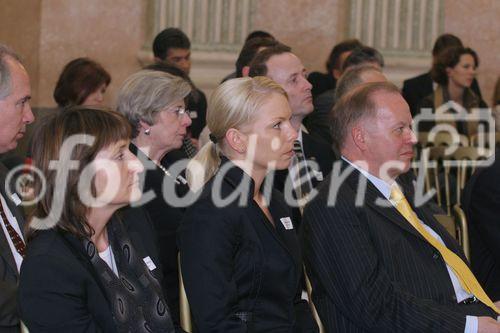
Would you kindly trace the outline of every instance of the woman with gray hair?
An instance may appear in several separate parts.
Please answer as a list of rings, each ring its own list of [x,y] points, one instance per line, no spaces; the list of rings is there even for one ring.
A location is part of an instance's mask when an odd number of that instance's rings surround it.
[[[181,176],[173,176],[161,163],[162,158],[170,151],[180,148],[186,133],[186,129],[191,123],[189,112],[185,107],[185,99],[191,91],[191,86],[184,79],[163,72],[150,70],[142,70],[127,78],[120,90],[118,97],[118,111],[125,115],[132,126],[133,131],[130,149],[141,161],[146,166],[146,171],[143,175],[144,186],[143,191],[145,198],[143,206],[150,216],[157,232],[160,257],[164,277],[163,286],[165,296],[175,325],[179,327],[179,288],[177,259],[176,232],[184,216],[184,207],[173,206],[173,196],[182,197],[189,192],[186,180]]]

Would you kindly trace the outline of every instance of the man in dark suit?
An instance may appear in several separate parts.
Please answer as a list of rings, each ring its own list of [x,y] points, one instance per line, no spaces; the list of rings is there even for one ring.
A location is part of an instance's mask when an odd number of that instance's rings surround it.
[[[418,109],[423,98],[431,94],[434,90],[434,86],[435,84],[432,79],[429,71],[415,77],[408,79],[403,82],[402,94],[409,105],[412,116],[420,112]],[[458,37],[451,34],[443,34],[437,38],[433,47],[432,52],[433,62],[438,55],[444,50],[450,47],[463,46],[462,42]],[[482,97],[479,86],[475,77],[470,88],[481,98]]]
[[[500,325],[496,320],[499,313],[496,305],[486,295],[466,264],[465,256],[455,241],[434,218],[429,208],[415,201],[413,188],[405,174],[409,170],[416,138],[411,128],[412,119],[408,106],[394,85],[385,83],[362,83],[338,101],[332,113],[332,129],[334,141],[342,155],[342,160],[335,166],[329,180],[320,188],[320,194],[306,206],[302,225],[305,262],[312,285],[314,303],[327,332],[498,332]]]
[[[176,66],[182,70],[189,77],[191,65],[191,44],[189,39],[183,31],[177,28],[167,28],[160,32],[155,38],[152,45],[155,61],[160,62],[167,62]],[[192,100],[190,112],[192,123],[189,129],[190,137],[197,139],[206,124],[206,116],[207,100],[205,94],[199,89],[194,87],[192,94]]]
[[[20,328],[20,322],[17,310],[17,289],[20,267],[24,254],[24,243],[23,234],[24,220],[22,212],[19,207],[20,197],[13,193],[12,183],[7,184],[7,168],[0,162],[0,292],[0,333],[19,332]],[[0,44],[0,155],[15,148],[19,139],[23,136],[27,124],[31,123],[34,119],[29,103],[31,92],[28,74],[15,53],[4,45]]]
[[[334,158],[334,154],[330,146],[314,138],[307,132],[302,124],[303,119],[313,111],[311,85],[307,79],[307,73],[301,61],[291,50],[287,45],[279,44],[265,49],[258,53],[250,64],[249,77],[266,76],[272,79],[283,87],[287,94],[292,113],[291,124],[298,132],[298,138],[294,145],[295,156],[289,168],[281,171],[277,171],[274,177],[274,187],[284,193],[288,203],[295,202],[295,198],[300,199],[296,202],[300,206],[309,199],[313,193],[313,189],[321,183],[330,172]],[[295,220],[300,221],[300,213],[295,212]],[[292,186],[287,187],[287,182]]]
[[[465,187],[462,199],[462,205],[467,217],[469,229],[471,256],[471,266],[473,271],[477,276],[479,281],[483,284],[488,295],[495,301],[500,301],[500,187],[500,150],[497,149],[493,158],[495,159],[492,165],[485,168],[479,168],[470,179]]]

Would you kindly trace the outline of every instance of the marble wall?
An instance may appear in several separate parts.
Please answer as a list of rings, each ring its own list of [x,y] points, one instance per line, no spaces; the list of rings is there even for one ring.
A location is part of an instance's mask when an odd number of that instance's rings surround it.
[[[149,47],[151,35],[155,33],[151,9],[159,2],[167,3],[171,0],[92,0],[78,1],[56,0],[0,0],[0,41],[9,44],[22,55],[31,76],[35,106],[53,106],[52,92],[61,69],[71,59],[82,56],[92,57],[101,63],[113,75],[106,102],[113,106],[119,86],[127,76],[140,68],[141,64],[152,59]],[[308,69],[324,71],[326,59],[332,46],[350,35],[351,4],[355,2],[370,3],[378,0],[244,0],[252,3],[250,16],[251,28],[271,31],[277,38],[290,45],[301,58]],[[442,32],[455,33],[478,52],[481,60],[478,78],[486,99],[490,103],[494,83],[499,73],[500,42],[497,37],[500,26],[500,0],[427,0],[427,2],[438,1],[442,7]],[[200,87],[208,92],[215,87],[222,77],[233,70],[237,52],[226,49],[221,52],[199,48],[193,50],[193,79]],[[386,73],[398,84],[405,78],[426,70],[430,64],[430,57],[421,57],[418,62],[388,57]],[[174,0],[179,5],[212,2],[230,6],[234,0]],[[395,0],[380,0],[391,5]],[[375,20],[383,19],[376,15]],[[194,16],[194,20],[202,19]]]

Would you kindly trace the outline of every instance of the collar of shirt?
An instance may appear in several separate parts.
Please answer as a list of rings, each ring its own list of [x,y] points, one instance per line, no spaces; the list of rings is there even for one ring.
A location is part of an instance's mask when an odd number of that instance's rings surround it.
[[[396,183],[394,180],[392,184],[389,184],[383,180],[371,174],[367,171],[361,168],[361,167],[350,161],[349,161],[346,157],[342,156],[340,157],[346,162],[352,166],[365,176],[382,194],[385,198],[389,200],[390,198],[391,190],[391,186]]]

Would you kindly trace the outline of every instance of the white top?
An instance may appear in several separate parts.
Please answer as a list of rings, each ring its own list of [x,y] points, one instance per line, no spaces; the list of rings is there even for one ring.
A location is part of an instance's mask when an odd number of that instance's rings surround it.
[[[15,261],[17,268],[18,272],[19,272],[23,259],[23,258],[17,251],[15,247],[7,230],[4,221],[0,216],[0,218],[2,229],[7,240]],[[24,241],[23,235],[21,231],[18,223],[15,217],[11,212],[6,202],[0,193],[0,198],[2,206],[9,223],[11,224],[14,229]]]
[[[365,170],[352,163],[343,156],[341,158],[351,165],[364,175],[382,194],[382,195],[394,205],[394,203],[390,200],[391,188],[393,184],[389,184],[383,180],[371,174]],[[474,296],[465,291],[461,286],[458,278],[451,268],[451,267],[446,264],[447,269],[456,295],[457,303],[459,303],[468,298]],[[467,333],[476,333],[478,329],[478,320],[476,316],[466,316],[466,324],[464,332]],[[441,237],[433,230],[419,219],[419,221],[426,230],[436,239],[442,244],[445,245]]]
[[[111,248],[111,244],[103,251],[98,253],[100,257],[110,268],[115,274],[117,277],[119,276],[116,263],[113,252]]]

